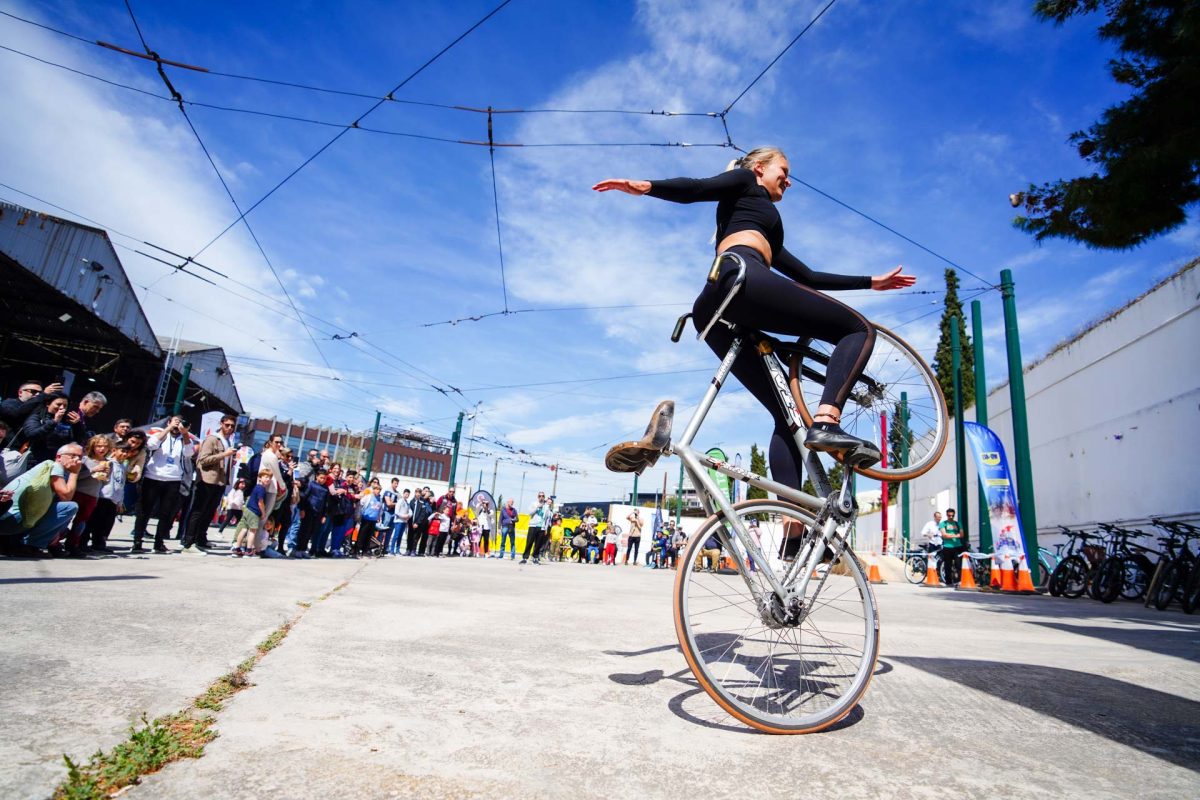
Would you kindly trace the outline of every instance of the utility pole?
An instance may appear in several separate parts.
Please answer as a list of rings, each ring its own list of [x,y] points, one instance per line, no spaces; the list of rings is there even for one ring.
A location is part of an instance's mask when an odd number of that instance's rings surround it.
[[[882,538],[881,553],[887,553],[889,521],[889,483],[885,480],[880,482],[881,488],[881,514]],[[888,465],[888,449],[887,412],[883,411],[880,416],[881,430],[881,460],[880,465],[882,469],[886,469]]]
[[[470,433],[468,437],[469,441],[465,469],[464,471],[469,482],[470,463],[473,451],[474,435],[476,421],[478,414],[478,407],[480,403],[477,402],[475,411],[470,416],[472,423]],[[478,485],[475,489],[481,488]]]
[[[491,494],[495,497],[495,488],[497,476],[498,466],[498,457],[494,462],[493,473],[491,483]]]
[[[178,415],[181,409],[192,366],[192,363],[189,361],[184,364],[178,389],[172,411],[172,415]]]
[[[969,538],[967,506],[966,450],[962,403],[961,340],[959,329],[960,318],[951,323],[952,372],[953,378],[953,403],[955,426],[956,490],[956,503],[963,536],[963,544],[967,545]]]
[[[1028,431],[1028,424],[1025,392],[1015,300],[1015,290],[1011,270],[1005,268],[1001,273],[1001,284],[1009,374],[1009,384],[1012,413],[1014,448],[1014,462],[1016,474],[1018,505],[1025,542],[1025,548],[1032,581],[1037,584],[1039,577],[1037,524]]]
[[[684,466],[681,458],[680,465],[677,493],[677,499],[675,519],[676,527],[678,527],[680,523],[682,504],[683,478],[684,476]]]
[[[975,299],[971,305],[972,327],[974,355],[975,383],[975,400],[976,422],[985,427],[988,423],[988,414],[986,390],[986,375],[983,346],[981,302]],[[986,552],[992,550],[992,535],[989,510],[986,496],[982,484],[978,484],[977,488],[979,500],[979,542],[980,550]]]
[[[371,444],[370,453],[366,470],[366,479],[369,483],[373,470],[374,461],[379,434],[381,418],[381,412],[377,411],[375,420],[373,436]]]
[[[636,508],[638,505],[638,474],[634,472],[633,483],[633,494],[631,500],[631,505]]]
[[[450,468],[449,487],[456,487],[455,479],[457,462],[459,451],[462,428],[465,412],[460,411],[458,415],[456,427],[452,437],[453,450]]]
[[[900,403],[900,458],[902,467],[907,467],[909,462],[909,440],[907,392],[901,392]],[[907,550],[908,544],[911,540],[910,529],[909,481],[903,481],[901,485],[901,539],[903,548]]]

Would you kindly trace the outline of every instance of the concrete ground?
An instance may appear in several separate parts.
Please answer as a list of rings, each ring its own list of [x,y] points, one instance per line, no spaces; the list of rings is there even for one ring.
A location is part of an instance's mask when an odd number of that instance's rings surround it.
[[[697,688],[676,645],[670,610],[671,574],[638,568],[445,559],[292,562],[175,555],[74,561],[0,561],[3,632],[0,660],[8,684],[0,698],[0,797],[46,797],[65,774],[60,755],[82,757],[120,741],[131,720],[178,710],[246,656],[272,629],[345,580],[348,587],[309,608],[287,638],[252,673],[253,686],[235,697],[218,716],[218,736],[201,759],[172,764],[128,794],[154,798],[497,797],[934,797],[1200,797],[1200,617],[1083,600],[969,594],[892,582],[877,588],[883,646],[876,676],[858,709],[833,730],[802,737],[763,736],[731,720]]]

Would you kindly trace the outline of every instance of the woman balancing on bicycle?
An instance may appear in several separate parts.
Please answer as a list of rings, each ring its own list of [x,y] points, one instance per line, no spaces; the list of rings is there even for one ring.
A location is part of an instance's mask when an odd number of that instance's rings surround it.
[[[846,434],[839,426],[841,411],[874,346],[875,328],[861,314],[818,290],[899,289],[914,285],[915,276],[901,274],[902,266],[875,277],[839,275],[814,271],[784,248],[782,219],[775,207],[790,186],[788,159],[777,147],[761,147],[732,162],[728,171],[707,179],[632,180],[608,178],[592,188],[601,192],[616,190],[637,196],[646,195],[678,203],[717,202],[717,253],[737,253],[747,264],[745,284],[722,314],[725,320],[751,329],[789,336],[810,337],[834,344],[819,408],[805,438],[805,447],[823,452],[874,451],[878,461],[876,445]],[[773,479],[799,490],[802,457],[775,397],[775,390],[751,349],[740,353],[731,371],[773,416],[775,423],[769,454]],[[693,305],[694,323],[699,331],[708,323],[736,277],[737,267],[731,259],[723,259],[717,282],[707,283]],[[719,357],[724,357],[734,338],[728,329],[716,325],[705,340]]]

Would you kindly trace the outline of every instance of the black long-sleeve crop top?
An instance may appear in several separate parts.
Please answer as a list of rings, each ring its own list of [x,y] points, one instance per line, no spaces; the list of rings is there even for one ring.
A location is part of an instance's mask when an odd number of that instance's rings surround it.
[[[781,218],[766,189],[758,184],[754,173],[750,169],[736,168],[707,179],[681,178],[651,181],[650,196],[678,203],[717,202],[716,220],[718,243],[729,234],[746,230],[759,231],[766,239],[773,255],[772,266],[797,282],[819,289],[835,290],[871,288],[871,278],[867,276],[851,276],[814,271],[783,247],[784,232]]]

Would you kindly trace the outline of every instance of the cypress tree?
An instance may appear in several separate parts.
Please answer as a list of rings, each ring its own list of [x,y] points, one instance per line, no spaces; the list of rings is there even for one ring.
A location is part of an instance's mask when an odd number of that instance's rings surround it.
[[[750,452],[750,463],[749,468],[751,472],[757,475],[766,477],[768,472],[765,453],[757,448],[756,444],[752,444]],[[763,499],[767,498],[767,492],[763,489],[753,486],[749,486],[747,493],[747,499]]]
[[[935,356],[932,366],[946,401],[951,417],[954,415],[953,403],[954,389],[951,337],[952,325],[958,325],[961,348],[960,362],[962,374],[962,405],[964,409],[972,407],[974,403],[974,378],[973,351],[965,322],[962,303],[958,296],[959,279],[955,270],[947,268],[945,272],[946,292],[944,302],[944,310],[940,323],[940,333]]]

